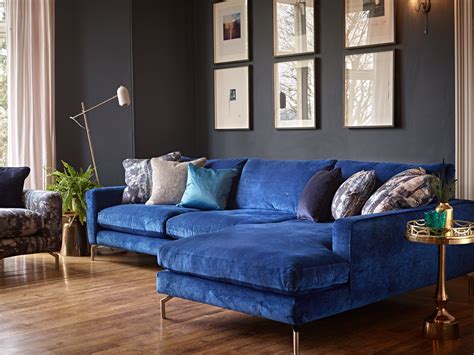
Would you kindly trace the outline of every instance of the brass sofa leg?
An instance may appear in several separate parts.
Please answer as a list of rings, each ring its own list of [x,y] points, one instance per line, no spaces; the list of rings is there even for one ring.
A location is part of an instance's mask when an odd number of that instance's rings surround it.
[[[55,258],[55,270],[58,271],[59,271],[59,254],[56,252],[49,252],[49,254]]]
[[[95,261],[95,259],[97,252],[98,245],[91,245],[91,261]]]
[[[299,355],[299,336],[300,330],[298,326],[292,326],[293,330],[293,351],[294,355]]]
[[[166,296],[160,300],[160,305],[161,319],[166,319],[166,303],[172,299],[174,297],[172,296]]]

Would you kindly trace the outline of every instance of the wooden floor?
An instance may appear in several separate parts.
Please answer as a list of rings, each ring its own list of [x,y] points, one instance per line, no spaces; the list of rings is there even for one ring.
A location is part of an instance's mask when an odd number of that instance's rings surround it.
[[[155,292],[155,275],[158,270],[153,257],[130,255],[116,257],[100,257],[92,264],[88,258],[63,258],[60,272],[54,271],[54,259],[45,253],[33,256],[8,258],[0,262],[0,354],[77,353],[143,353],[166,354],[193,353],[213,354],[226,353],[291,353],[292,334],[289,326],[239,313],[187,301],[174,299],[167,304],[168,320],[161,321],[159,309],[159,296]],[[309,354],[474,354],[474,304],[468,302],[467,278],[458,278],[447,283],[451,299],[448,309],[460,320],[462,337],[457,341],[431,342],[420,335],[422,319],[432,312],[432,287],[312,323],[301,328],[301,353]]]

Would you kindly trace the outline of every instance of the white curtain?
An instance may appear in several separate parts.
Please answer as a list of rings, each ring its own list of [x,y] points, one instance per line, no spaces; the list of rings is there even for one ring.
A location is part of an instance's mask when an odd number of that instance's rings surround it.
[[[31,168],[31,173],[24,187],[43,189],[47,182],[47,175],[44,168],[55,168],[54,86],[54,0],[6,0],[8,79],[8,166],[27,166]]]

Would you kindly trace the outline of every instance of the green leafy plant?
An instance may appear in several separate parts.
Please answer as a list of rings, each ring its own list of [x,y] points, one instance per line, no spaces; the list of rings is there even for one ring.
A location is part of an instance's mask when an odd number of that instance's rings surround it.
[[[94,174],[94,169],[89,166],[85,171],[83,169],[77,170],[67,163],[63,161],[62,162],[64,169],[63,171],[57,170],[50,172],[49,174],[53,179],[53,183],[48,186],[48,190],[59,192],[62,198],[62,203],[63,213],[69,213],[73,215],[73,218],[77,218],[82,225],[86,220],[86,209],[85,194],[87,190],[99,187],[96,183],[92,181]]]
[[[448,179],[446,176],[446,169],[444,160],[443,158],[443,163],[442,168],[440,174],[433,174],[433,179],[432,184],[433,190],[438,199],[442,203],[447,203],[455,197],[456,188],[456,184],[457,180],[455,179]]]

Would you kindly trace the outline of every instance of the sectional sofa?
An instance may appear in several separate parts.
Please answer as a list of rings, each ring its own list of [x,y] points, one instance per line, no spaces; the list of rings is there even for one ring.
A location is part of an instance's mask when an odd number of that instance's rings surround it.
[[[423,218],[423,214],[435,205],[370,215],[345,218],[331,223],[315,223],[296,219],[296,211],[299,195],[308,180],[319,170],[337,167],[341,168],[344,179],[361,170],[375,170],[379,185],[403,170],[420,166],[430,173],[440,172],[441,165],[380,163],[341,160],[297,161],[278,161],[255,159],[210,160],[208,166],[215,168],[238,167],[242,173],[234,183],[229,203],[231,209],[223,211],[201,211],[173,206],[121,205],[123,187],[100,188],[87,192],[89,241],[94,249],[98,246],[116,247],[157,256],[159,265],[164,269],[157,274],[157,291],[168,296],[162,300],[162,317],[165,318],[165,304],[172,296],[234,310],[288,324],[293,327],[294,353],[299,351],[299,326],[315,320],[369,304],[398,294],[435,283],[437,274],[437,250],[435,246],[410,243],[404,239],[405,224],[411,220]],[[447,277],[456,277],[474,271],[474,245],[448,247]],[[452,201],[455,219],[474,220],[474,202],[461,200]],[[449,165],[447,174],[454,175],[454,167]]]

